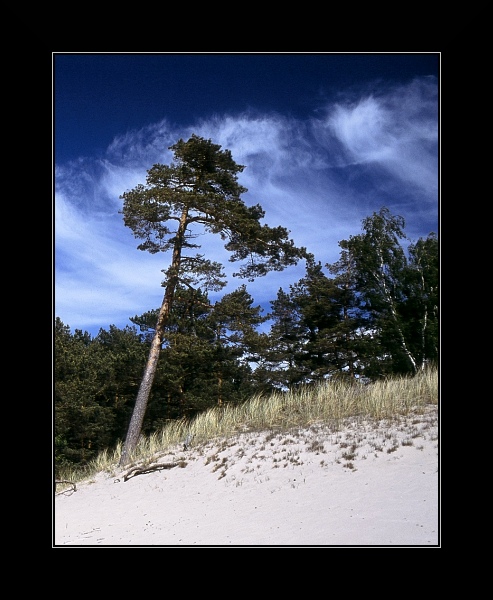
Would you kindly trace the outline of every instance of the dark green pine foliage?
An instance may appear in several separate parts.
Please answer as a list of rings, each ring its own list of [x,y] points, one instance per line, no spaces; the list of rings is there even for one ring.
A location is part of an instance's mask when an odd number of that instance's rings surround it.
[[[73,336],[68,328],[57,318],[55,324],[54,356],[55,366],[55,384],[54,389],[55,411],[55,470],[68,465],[84,463],[95,457],[102,448],[98,442],[104,442],[104,431],[107,424],[103,410],[95,399],[99,386],[98,374],[99,356],[92,343],[90,335],[77,329]]]
[[[291,297],[297,306],[300,314],[300,335],[302,342],[302,348],[297,362],[304,373],[303,379],[306,384],[322,380],[336,373],[343,373],[348,366],[348,360],[346,344],[346,324],[343,318],[344,298],[344,291],[339,288],[334,280],[330,279],[323,273],[321,263],[310,259],[307,263],[305,277],[291,287]]]
[[[217,391],[217,405],[246,400],[254,391],[251,363],[257,363],[263,348],[262,335],[257,330],[260,325],[266,321],[267,317],[262,315],[263,309],[259,306],[253,306],[253,299],[247,291],[246,286],[242,285],[237,289],[223,297],[220,301],[216,302],[209,316],[207,323],[213,333],[215,353],[213,370],[216,377]]]
[[[315,261],[313,256],[308,256],[306,266],[306,276],[290,287],[290,292],[278,291],[277,299],[271,303],[272,309],[270,316],[272,323],[268,338],[269,346],[265,351],[264,360],[259,371],[262,375],[264,382],[270,382],[274,388],[292,388],[302,384],[312,383],[329,378],[335,378],[352,380],[361,373],[356,361],[357,353],[357,342],[355,332],[358,322],[354,315],[354,290],[342,279],[329,278],[323,271],[321,263]]]
[[[143,426],[143,433],[149,434],[168,420],[183,417],[190,418],[198,412],[218,404],[240,402],[249,398],[255,391],[250,363],[258,360],[260,335],[255,330],[267,318],[260,315],[262,307],[252,307],[253,299],[243,285],[214,304],[210,304],[207,293],[178,285],[169,319],[166,325],[160,359]],[[152,338],[157,321],[158,309],[130,319],[144,332],[148,339]]]
[[[90,336],[86,336],[79,331],[73,336],[69,328],[57,317],[55,321],[54,338],[54,440],[55,474],[61,468],[74,463],[81,463],[93,456],[90,446],[90,435],[89,431],[99,408],[94,401],[94,393],[97,386],[96,377],[88,359],[90,342]]]
[[[101,384],[96,398],[99,404],[111,410],[113,415],[112,425],[109,429],[113,445],[116,441],[121,441],[125,435],[131,413],[132,404],[145,363],[150,344],[143,335],[138,335],[136,327],[127,326],[122,329],[110,324],[109,331],[101,328],[92,343],[97,346],[102,359],[98,366],[98,377]]]
[[[163,341],[159,362],[143,425],[143,432],[147,435],[163,425],[169,420],[192,416],[201,410],[213,405],[216,391],[213,384],[214,378],[212,374],[214,360],[214,335],[207,323],[207,317],[212,308],[206,292],[178,285],[176,290],[174,302],[167,322],[164,328]],[[139,327],[149,341],[154,337],[159,311],[156,309],[130,319]]]
[[[55,321],[54,340],[54,450],[56,471],[65,466],[86,464],[100,452],[114,445],[123,436],[128,419],[128,400],[134,396],[138,378],[144,364],[146,351],[135,331],[120,331],[115,328],[109,333],[101,331],[94,339],[86,332],[77,329],[72,336],[69,328],[57,317]]]
[[[300,366],[300,360],[303,354],[303,342],[300,307],[291,296],[280,288],[278,291],[276,300],[271,301],[271,311],[268,316],[272,322],[264,350],[263,357],[257,370],[256,375],[266,391],[284,389],[291,389],[304,380],[306,372],[304,368]]]
[[[332,284],[338,288],[337,297],[341,307],[340,321],[337,326],[337,339],[339,348],[337,362],[340,368],[339,373],[334,373],[332,377],[350,381],[360,378],[364,372],[364,361],[368,348],[368,339],[365,335],[365,320],[359,308],[359,297],[354,277],[355,265],[351,255],[347,250],[341,248],[340,258],[336,263],[324,265],[333,276]]]
[[[236,164],[228,150],[194,134],[188,141],[180,140],[170,148],[175,153],[172,165],[156,164],[148,171],[146,185],[140,184],[122,195],[124,224],[131,228],[136,238],[143,240],[137,248],[153,253],[171,252],[170,266],[165,271],[163,302],[158,315],[155,332],[130,423],[120,462],[121,467],[127,463],[138,442],[151,390],[155,377],[166,325],[173,305],[176,289],[179,284],[205,290],[219,290],[225,285],[222,264],[206,259],[204,255],[194,252],[200,248],[198,241],[200,234],[209,233],[219,236],[230,255],[230,261],[243,261],[238,272],[233,275],[252,280],[273,270],[281,270],[298,262],[306,253],[305,249],[297,249],[288,236],[289,232],[281,226],[274,228],[259,223],[265,214],[259,204],[248,208],[240,198],[247,190],[237,182],[238,174],[244,170],[244,166]]]

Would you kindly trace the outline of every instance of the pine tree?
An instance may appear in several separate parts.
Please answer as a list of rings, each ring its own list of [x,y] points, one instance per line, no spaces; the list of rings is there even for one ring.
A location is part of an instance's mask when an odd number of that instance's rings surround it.
[[[236,290],[226,295],[214,305],[208,320],[208,324],[213,332],[215,337],[216,357],[214,371],[217,377],[217,402],[219,406],[224,403],[226,375],[230,379],[244,379],[251,370],[250,363],[258,361],[261,347],[261,335],[257,331],[257,327],[268,319],[261,315],[263,309],[259,306],[253,307],[253,299],[247,291],[246,286],[242,285]]]
[[[224,248],[231,253],[229,261],[244,261],[235,275],[252,280],[273,270],[282,270],[305,256],[305,249],[296,248],[293,241],[288,238],[289,232],[281,226],[273,228],[259,223],[265,213],[259,204],[247,208],[240,196],[247,191],[236,179],[245,168],[234,161],[229,150],[221,150],[221,146],[193,134],[187,142],[182,139],[169,148],[175,153],[172,165],[155,164],[147,173],[146,185],[140,184],[122,195],[124,224],[133,230],[135,238],[143,240],[138,249],[152,252],[171,252],[171,262],[162,285],[165,289],[162,305],[160,309],[146,367],[142,378],[120,461],[121,466],[127,464],[133,451],[137,445],[161,349],[165,326],[168,321],[178,284],[217,291],[225,285],[222,265],[199,254],[188,254],[201,247],[196,242],[199,235],[205,233],[217,235],[225,242]]]
[[[302,382],[306,372],[300,364],[300,359],[303,354],[303,339],[300,308],[291,295],[280,288],[278,291],[276,300],[271,301],[272,310],[269,316],[272,322],[268,337],[268,342],[265,346],[264,356],[258,375],[265,385],[275,389],[291,388]]]

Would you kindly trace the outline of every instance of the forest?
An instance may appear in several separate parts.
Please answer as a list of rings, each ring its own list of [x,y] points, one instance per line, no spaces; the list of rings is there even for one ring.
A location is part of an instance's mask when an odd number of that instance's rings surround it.
[[[146,401],[138,434],[150,435],[171,420],[188,419],[211,407],[242,403],[253,397],[317,384],[323,380],[340,378],[359,385],[399,375],[412,375],[439,361],[439,246],[436,232],[414,242],[406,237],[404,219],[383,207],[362,221],[361,231],[340,242],[339,261],[323,265],[309,251],[293,248],[283,229],[257,225],[263,215],[260,207],[245,208],[239,197],[246,190],[236,183],[236,174],[242,170],[225,150],[194,135],[188,142],[179,141],[174,147],[177,162],[174,166],[153,165],[146,184],[122,195],[124,222],[144,241],[138,249],[154,252],[172,250],[174,261],[166,274],[163,306],[128,319],[134,324],[121,329],[111,325],[94,337],[54,318],[54,443],[55,471],[68,466],[82,466],[126,437],[152,356],[154,357],[151,382],[145,391]],[[218,234],[228,241],[225,247],[239,260],[257,254],[262,260],[256,263],[250,260],[239,274],[248,280],[304,259],[305,275],[286,289],[274,290],[268,313],[255,305],[245,282],[212,304],[208,294],[221,288],[221,266],[197,256],[186,259],[180,253],[187,247],[186,226],[197,223],[199,213],[210,235]],[[160,224],[174,219],[170,208],[178,208],[177,233]]]

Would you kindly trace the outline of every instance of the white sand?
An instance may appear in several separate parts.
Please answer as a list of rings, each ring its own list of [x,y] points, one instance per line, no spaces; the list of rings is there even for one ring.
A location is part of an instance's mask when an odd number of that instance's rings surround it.
[[[74,491],[60,492],[54,498],[54,547],[95,546],[127,547],[198,546],[208,547],[261,546],[301,547],[306,546],[440,546],[438,407],[430,407],[426,414],[372,424],[353,420],[338,432],[317,425],[290,434],[271,432],[241,434],[233,439],[193,447],[185,451],[181,448],[158,459],[166,464],[184,461],[186,465],[135,475],[124,481],[121,472],[115,475],[101,474],[92,482],[82,484]]]

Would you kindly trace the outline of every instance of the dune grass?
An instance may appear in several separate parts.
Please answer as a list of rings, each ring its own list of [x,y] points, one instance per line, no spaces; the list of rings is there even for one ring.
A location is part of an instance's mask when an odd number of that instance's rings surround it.
[[[399,377],[366,385],[339,381],[329,381],[311,386],[306,386],[293,392],[278,392],[266,397],[259,395],[240,405],[227,405],[208,409],[191,420],[171,421],[161,430],[148,437],[142,436],[126,468],[136,464],[149,464],[159,455],[177,446],[195,445],[221,438],[228,438],[246,431],[289,431],[295,428],[309,427],[315,423],[329,423],[334,428],[342,426],[345,419],[356,416],[377,421],[424,411],[428,405],[438,405],[438,369],[427,369],[412,377]],[[122,450],[121,442],[113,451],[105,451],[83,468],[60,473],[59,480],[76,484],[89,480],[101,472],[117,473],[119,469],[118,465]],[[55,492],[67,487],[65,483],[55,485]]]

